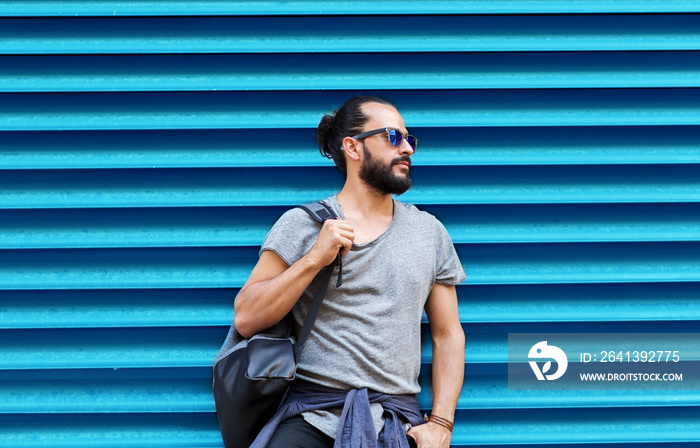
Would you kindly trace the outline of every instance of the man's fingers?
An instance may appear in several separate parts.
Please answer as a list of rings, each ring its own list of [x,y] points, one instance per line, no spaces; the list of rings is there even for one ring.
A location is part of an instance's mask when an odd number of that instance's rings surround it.
[[[339,245],[338,247],[349,250],[354,240],[354,227],[349,222],[340,220],[328,220],[323,224],[326,231],[330,233]]]
[[[343,256],[347,254],[350,250],[352,246],[352,240],[347,240],[347,242],[341,246],[340,250],[341,256]]]
[[[323,225],[321,232],[314,247],[321,256],[320,261],[325,265],[330,264],[340,251],[341,255],[347,254],[351,249],[355,237],[354,232],[354,226],[347,221],[339,220],[326,220]]]
[[[328,220],[324,222],[323,226],[324,228],[350,231],[354,231],[354,226],[350,222],[338,219],[333,220]]]

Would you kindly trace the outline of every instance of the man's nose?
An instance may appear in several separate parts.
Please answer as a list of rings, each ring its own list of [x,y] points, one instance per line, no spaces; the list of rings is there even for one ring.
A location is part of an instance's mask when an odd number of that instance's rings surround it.
[[[412,146],[408,143],[407,139],[403,139],[401,144],[399,148],[399,153],[403,155],[405,154],[411,156],[415,151]]]

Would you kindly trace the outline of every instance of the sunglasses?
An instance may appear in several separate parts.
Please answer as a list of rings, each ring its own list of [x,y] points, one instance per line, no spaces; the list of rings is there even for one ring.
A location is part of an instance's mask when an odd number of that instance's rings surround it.
[[[405,139],[412,148],[414,152],[417,150],[417,138],[412,135],[403,133],[397,129],[389,128],[380,128],[355,135],[350,138],[361,139],[385,132],[387,133],[389,143],[395,147],[400,147]]]

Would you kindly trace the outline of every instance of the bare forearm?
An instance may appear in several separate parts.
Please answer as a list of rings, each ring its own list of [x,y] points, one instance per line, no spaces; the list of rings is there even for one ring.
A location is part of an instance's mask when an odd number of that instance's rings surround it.
[[[459,331],[453,331],[441,337],[434,337],[433,342],[433,402],[432,413],[453,421],[455,410],[464,379],[464,363],[465,341],[464,334],[460,327]]]
[[[290,311],[321,268],[309,257],[303,257],[281,273],[270,279],[249,284],[243,287],[235,299],[235,327],[243,337],[249,337],[276,324]]]
[[[433,398],[432,415],[438,416],[453,422],[456,407],[463,380],[464,370],[464,334],[459,325],[459,329],[440,337],[433,336]],[[426,424],[412,427],[407,434],[415,439],[418,448],[448,448],[451,440],[451,431],[443,425],[431,421]]]

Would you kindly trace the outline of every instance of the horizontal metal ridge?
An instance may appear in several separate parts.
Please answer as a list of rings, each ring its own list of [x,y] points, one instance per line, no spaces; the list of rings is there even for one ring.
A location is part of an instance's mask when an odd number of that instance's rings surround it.
[[[614,333],[632,334],[639,333],[650,335],[657,333],[677,333],[679,337],[678,345],[689,366],[700,361],[700,352],[695,341],[697,334],[697,324],[691,315],[687,320],[649,321],[576,321],[546,322],[471,323],[463,324],[467,342],[466,349],[466,363],[468,367],[467,373],[470,374],[469,365],[475,365],[472,375],[485,371],[503,373],[509,361],[508,343],[509,333],[534,333],[538,334],[557,333],[575,334]],[[422,360],[426,364],[431,363],[432,353],[429,328],[424,328]],[[580,353],[597,348],[609,350],[608,346],[599,347],[582,340],[579,346],[569,350],[573,353]]]
[[[700,255],[700,247],[696,242],[670,243],[610,243],[564,244],[555,243],[544,245],[521,244],[483,245],[459,245],[457,249],[467,273],[467,282],[471,284],[531,284],[554,283],[623,283],[654,282],[692,282],[700,280],[700,256],[692,253],[697,250]]]
[[[511,322],[515,323],[530,322],[623,322],[686,321],[700,320],[700,304],[697,299],[700,294],[700,283],[657,283],[530,285],[471,285],[467,283],[457,287],[461,322],[468,324]]]
[[[696,407],[656,408],[542,409],[534,413],[529,410],[486,410],[458,411],[455,420],[455,426],[452,436],[452,444],[457,446],[488,445],[510,445],[517,444],[530,445],[565,444],[577,444],[582,442],[612,446],[623,443],[643,443],[674,442],[681,443],[695,441],[700,430],[700,409]]]
[[[554,445],[558,448],[612,448],[634,448],[640,445],[637,443],[615,443],[611,445],[610,443],[582,443],[576,441],[569,443],[558,443]],[[482,444],[478,445],[470,444],[466,441],[462,443],[455,443],[453,439],[450,446],[454,447],[485,448],[532,448],[533,444],[522,443],[518,444],[513,443],[501,444]],[[666,443],[660,442],[653,445],[654,448],[694,448],[696,442],[692,441],[686,441],[684,442],[672,442]]]
[[[0,290],[86,289],[203,288],[237,288],[243,285],[257,259],[257,248],[239,248],[97,249],[5,250],[0,265]],[[456,245],[471,285],[547,284],[592,283],[694,282],[700,281],[700,242],[667,242],[666,243],[504,244]]]
[[[700,413],[696,407],[653,408],[542,410],[533,415],[532,410],[488,410],[458,411],[452,438],[452,446],[504,446],[521,448],[542,444],[567,444],[571,447],[592,448],[611,443],[622,448],[631,448],[633,443],[662,442],[653,446],[660,448],[685,448],[691,446],[699,427]],[[214,413],[184,414],[88,414],[3,416],[0,420],[0,446],[102,447],[113,446],[139,447],[162,446],[166,444],[181,444],[185,439],[190,446],[209,447],[221,447],[222,443]],[[583,439],[588,444],[580,444]]]
[[[551,13],[555,14],[570,13],[661,13],[700,12],[700,8],[694,2],[675,0],[620,0],[613,2],[602,0],[571,1],[557,0],[540,1],[532,0],[514,2],[507,0],[491,0],[487,2],[476,0],[452,0],[448,2],[438,0],[408,1],[367,0],[351,1],[319,1],[307,0],[273,1],[251,0],[233,2],[216,0],[168,1],[116,1],[94,0],[87,2],[63,0],[50,2],[31,0],[3,2],[0,6],[0,16],[164,16],[231,15],[235,16],[254,15],[333,15],[386,14],[388,9],[399,15],[422,14],[496,14],[503,13],[514,14]]]
[[[28,447],[60,447],[71,448],[76,447],[87,448],[110,447],[148,447],[183,446],[184,441],[186,446],[209,447],[222,447],[221,437],[214,413],[191,413],[173,414],[50,414],[30,415],[10,415],[0,417],[0,447],[15,448],[19,446]]]
[[[159,368],[163,369],[211,367],[229,328],[220,327],[191,327],[116,329],[60,329],[6,330],[0,331],[1,352],[0,370],[106,369]]]
[[[510,89],[533,88],[629,88],[700,87],[700,59],[696,52],[606,52],[499,53],[407,53],[286,54],[88,55],[0,56],[0,92],[60,92],[256,90],[267,91],[349,89]],[[398,57],[411,59],[399,72],[386,72],[386,62]]]
[[[102,379],[88,381],[84,380],[61,380],[49,379],[41,381],[3,381],[0,385],[0,399],[3,405],[0,411],[0,423],[3,419],[2,414],[42,414],[65,413],[69,414],[132,413],[210,413],[214,411],[214,403],[211,391],[211,379],[183,380],[175,380],[163,378],[152,378],[139,380],[118,380],[110,381]]]
[[[288,207],[217,207],[186,209],[181,208],[91,209],[0,210],[0,249],[75,248],[168,247],[259,246],[274,222]]]
[[[115,131],[91,131],[5,132],[1,134],[3,150],[0,154],[0,169],[59,169],[152,168],[238,167],[275,167],[332,166],[332,162],[320,155],[313,131],[306,129],[274,129],[263,131],[259,129],[219,129],[197,130],[175,129],[164,131],[155,130]],[[693,157],[689,145],[694,138],[691,130],[688,143],[679,142],[679,157]],[[265,138],[261,140],[261,132],[265,132]]]
[[[0,209],[10,209],[174,207],[294,206],[334,195],[342,186],[342,177],[333,167],[286,169],[243,169],[85,170],[35,170],[30,177],[24,170],[2,172],[0,187],[4,193],[0,198]],[[414,186],[400,198],[403,202],[426,205],[584,203],[648,203],[652,202],[693,203],[700,201],[700,164],[694,165],[609,165],[588,167],[583,170],[575,166],[514,166],[452,167],[449,179],[445,175],[445,169],[438,167],[414,167],[412,171]]]
[[[229,288],[242,286],[257,258],[257,248],[237,248],[233,250],[228,248],[182,248],[178,249],[125,249],[63,250],[38,251],[16,250],[3,251],[3,258],[0,262],[0,289],[29,289],[33,290],[56,289],[93,289],[196,288]]]
[[[233,301],[237,290],[229,289],[148,289],[142,290],[44,290],[4,291],[0,293],[2,304],[0,329],[101,328],[204,327],[219,326],[230,326],[233,318]]]
[[[225,207],[161,208],[0,209],[0,249],[110,248],[129,247],[259,247],[273,223],[292,206],[248,207]],[[490,205],[419,205],[420,209],[437,216],[445,226],[455,244],[586,242],[652,242],[700,240],[700,203],[658,203],[626,204],[612,203],[608,204],[512,204]]]
[[[298,128],[315,129],[323,113],[330,112],[332,105],[342,104],[354,92],[342,91],[284,92],[218,92],[72,93],[0,94],[0,131],[55,130],[214,129],[263,129]],[[427,95],[417,95],[412,91],[400,90],[380,93],[391,97],[411,127],[519,127],[546,126],[641,126],[700,125],[700,88],[683,89],[638,89],[462,90],[436,90]]]
[[[215,129],[171,130],[6,132],[2,134],[2,151],[0,155],[0,169],[96,169],[151,168],[200,168],[311,167],[332,166],[332,161],[320,156],[312,129],[273,129],[268,130],[250,129]],[[454,127],[450,128],[409,126],[412,133],[420,139],[420,148],[412,158],[414,166],[544,165],[669,164],[700,164],[700,126],[629,126],[537,127]]]
[[[548,204],[477,205],[421,205],[420,208],[437,216],[446,227],[455,243],[540,243],[544,242],[665,241],[682,240],[695,241],[700,238],[700,205],[691,203],[649,203],[639,204],[627,203],[605,204]]]
[[[470,374],[469,371],[478,370],[478,366],[469,365],[457,405],[457,410],[524,409],[535,410],[557,408],[561,409],[586,408],[628,408],[651,407],[683,407],[700,405],[700,395],[697,391],[677,390],[624,390],[620,389],[590,390],[509,390],[506,368],[499,374]],[[423,388],[418,397],[421,408],[429,409],[432,405],[432,389],[430,385],[431,377],[421,378]]]
[[[336,52],[447,52],[473,51],[484,52],[517,51],[672,51],[700,49],[700,19],[693,14],[565,15],[417,15],[411,18],[411,27],[386,27],[387,16],[355,16],[203,17],[115,18],[111,17],[0,18],[0,54],[115,54],[182,53],[263,53]]]

